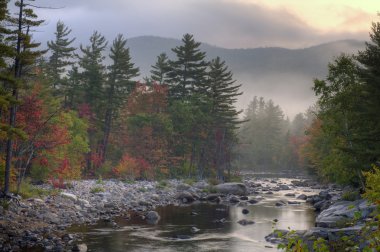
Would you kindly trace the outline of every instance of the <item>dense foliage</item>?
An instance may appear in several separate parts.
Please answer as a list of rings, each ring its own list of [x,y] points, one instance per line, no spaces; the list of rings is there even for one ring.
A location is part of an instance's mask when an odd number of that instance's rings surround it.
[[[318,98],[318,106],[317,117],[308,130],[308,140],[303,149],[303,153],[309,167],[317,172],[320,176],[326,180],[338,182],[344,184],[351,184],[365,188],[365,180],[361,172],[372,170],[372,164],[378,163],[380,158],[379,119],[379,112],[380,106],[379,101],[380,94],[379,89],[380,59],[379,55],[380,45],[380,23],[374,23],[372,28],[371,41],[366,43],[366,49],[353,56],[347,55],[342,55],[336,58],[333,63],[329,64],[329,71],[325,80],[315,80],[314,90]]]

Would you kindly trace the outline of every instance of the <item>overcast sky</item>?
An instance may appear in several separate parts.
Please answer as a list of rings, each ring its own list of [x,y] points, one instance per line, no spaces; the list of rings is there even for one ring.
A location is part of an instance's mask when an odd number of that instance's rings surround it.
[[[181,38],[184,33],[194,34],[196,40],[227,48],[247,48],[276,46],[292,48],[300,48],[325,42],[349,38],[367,40],[370,26],[372,21],[380,21],[376,14],[380,9],[380,0],[314,0],[310,1],[302,0],[107,0],[36,0],[35,4],[54,7],[64,7],[57,10],[50,10],[38,9],[37,14],[46,21],[45,26],[41,27],[35,36],[36,40],[44,42],[53,38],[56,22],[60,19],[73,30],[72,34],[76,37],[78,42],[87,43],[88,39],[94,30],[101,31],[110,41],[119,33],[124,34],[127,38],[145,35],[151,35],[174,38]]]

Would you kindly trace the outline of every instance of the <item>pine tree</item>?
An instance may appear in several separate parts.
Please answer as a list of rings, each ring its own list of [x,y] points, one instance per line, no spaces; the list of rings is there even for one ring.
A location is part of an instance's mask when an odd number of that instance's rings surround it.
[[[101,126],[101,122],[104,116],[104,107],[105,99],[104,95],[105,73],[106,68],[103,64],[104,56],[102,55],[107,45],[106,38],[96,31],[95,31],[90,38],[90,45],[83,47],[81,44],[80,49],[83,55],[79,57],[79,65],[83,70],[80,75],[81,79],[82,104],[79,106],[83,107],[86,112],[90,122],[89,136],[90,150],[86,157],[87,167],[84,173],[93,172],[93,168],[97,168],[99,164],[98,150],[100,139],[98,130]]]
[[[360,75],[363,81],[363,93],[361,94],[362,100],[360,104],[358,104],[361,115],[361,132],[359,142],[363,143],[363,150],[367,150],[367,153],[361,155],[365,155],[368,161],[367,162],[375,163],[380,161],[380,120],[379,122],[380,114],[380,22],[372,23],[372,31],[370,34],[370,42],[366,42],[366,46],[365,50],[359,52],[358,56],[356,58],[360,64]]]
[[[135,82],[131,80],[139,75],[139,70],[131,61],[129,50],[126,46],[127,40],[122,35],[118,35],[112,44],[110,57],[112,61],[112,65],[109,68],[108,80],[106,88],[106,93],[107,97],[105,118],[104,127],[104,133],[102,147],[102,158],[104,162],[107,149],[109,136],[111,131],[113,121],[117,116],[120,109],[126,101],[128,96],[134,88]]]
[[[236,80],[233,80],[233,75],[231,71],[229,71],[224,61],[223,61],[218,57],[209,63],[208,82],[209,89],[205,90],[211,105],[210,109],[210,114],[212,118],[212,124],[210,128],[213,132],[209,135],[214,136],[213,142],[215,143],[213,148],[215,164],[219,179],[223,179],[223,175],[224,167],[228,164],[226,157],[230,156],[230,152],[231,148],[227,148],[236,140],[235,131],[241,122],[237,116],[242,112],[236,110],[234,104],[237,100],[237,97],[242,94],[239,89],[242,85],[235,85]]]
[[[48,47],[51,52],[51,56],[49,57],[49,61],[48,70],[51,80],[54,89],[58,89],[60,91],[56,94],[65,94],[65,101],[67,98],[67,94],[65,81],[62,78],[62,77],[66,70],[65,68],[73,63],[71,60],[73,59],[76,48],[70,45],[75,41],[75,38],[69,39],[68,36],[70,35],[71,31],[63,22],[59,21],[56,26],[55,39],[54,41],[50,41],[47,43]]]
[[[166,54],[165,53],[161,53],[157,58],[156,64],[152,66],[152,70],[150,71],[152,75],[151,74],[151,79],[159,84],[167,84],[168,82],[168,74],[170,70],[170,67],[168,58]]]
[[[95,112],[99,112],[101,106],[101,102],[104,93],[103,86],[105,78],[105,67],[103,64],[103,60],[106,58],[102,55],[107,45],[106,38],[96,31],[95,31],[90,38],[90,45],[84,47],[80,44],[80,49],[83,55],[79,57],[79,65],[83,70],[81,73],[82,82],[84,93],[83,102],[89,104],[91,109]]]
[[[180,100],[189,99],[194,92],[204,90],[203,85],[207,83],[205,80],[207,64],[204,59],[206,54],[200,51],[200,47],[201,43],[194,40],[193,35],[185,34],[182,39],[183,45],[176,47],[171,50],[176,54],[177,59],[173,61],[170,61],[169,83],[169,99]]]

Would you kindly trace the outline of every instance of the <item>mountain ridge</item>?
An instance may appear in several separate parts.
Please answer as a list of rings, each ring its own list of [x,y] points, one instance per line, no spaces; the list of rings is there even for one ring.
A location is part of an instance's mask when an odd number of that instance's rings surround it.
[[[242,83],[242,90],[244,93],[239,99],[236,106],[241,109],[246,107],[253,96],[262,96],[268,99],[273,99],[276,104],[279,104],[286,114],[292,117],[297,113],[302,112],[309,106],[313,104],[316,99],[312,90],[313,82],[314,78],[324,78],[328,70],[328,65],[334,58],[342,53],[352,54],[365,47],[364,41],[352,40],[347,39],[329,42],[309,47],[292,49],[277,47],[239,48],[231,49],[210,45],[206,43],[202,43],[200,49],[206,53],[207,61],[218,56],[225,61],[238,83]],[[165,52],[170,59],[174,59],[176,55],[170,50],[182,43],[180,39],[168,38],[156,36],[138,36],[140,37],[129,38],[127,44],[130,49],[132,60],[140,69],[141,74],[140,79],[150,74],[151,66],[155,64],[156,58],[160,53]]]

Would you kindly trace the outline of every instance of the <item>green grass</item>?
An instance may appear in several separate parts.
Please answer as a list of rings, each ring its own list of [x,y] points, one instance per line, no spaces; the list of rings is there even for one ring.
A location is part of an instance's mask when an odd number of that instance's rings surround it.
[[[30,184],[29,180],[26,180],[21,183],[19,193],[20,196],[25,199],[32,198],[40,198],[49,195],[53,195],[57,194],[59,190],[55,189],[46,190],[46,189],[39,188]],[[16,190],[13,191],[16,192]]]
[[[92,193],[96,193],[103,192],[105,191],[103,187],[99,186],[94,186],[96,187],[91,188],[90,192]]]

